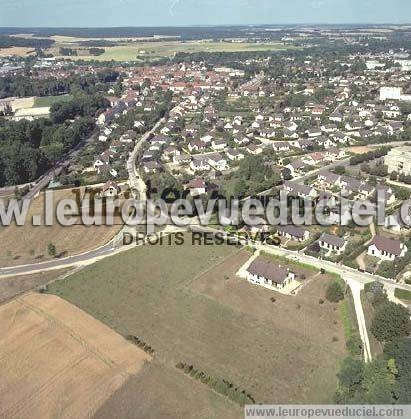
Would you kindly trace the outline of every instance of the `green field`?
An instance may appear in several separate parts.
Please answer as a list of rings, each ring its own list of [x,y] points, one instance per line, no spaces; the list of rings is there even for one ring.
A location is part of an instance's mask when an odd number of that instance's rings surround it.
[[[72,99],[72,95],[62,95],[58,96],[52,96],[36,97],[34,103],[33,108],[40,107],[50,107],[55,103],[64,101],[68,101]]]
[[[110,47],[105,47],[105,53],[99,56],[85,56],[69,57],[73,59],[93,60],[106,61],[110,60],[119,61],[129,61],[138,60],[151,61],[159,58],[170,57],[179,52],[191,53],[202,52],[239,52],[262,51],[275,51],[293,48],[279,42],[263,43],[247,43],[215,42],[201,41],[197,42],[193,41],[188,42],[164,41],[159,42],[137,42],[129,44]]]
[[[396,297],[403,300],[411,301],[411,291],[405,290],[398,288],[396,288],[394,292],[395,297]]]
[[[235,274],[250,256],[249,252],[232,246],[202,245],[191,245],[191,236],[187,236],[185,245],[143,246],[104,260],[52,285],[49,291],[66,299],[123,334],[137,336],[154,348],[157,358],[169,372],[179,361],[191,363],[211,375],[227,379],[244,389],[259,402],[284,403],[301,403],[330,402],[337,384],[336,374],[341,360],[346,354],[344,333],[337,305],[326,302],[319,305],[319,299],[323,298],[330,277],[314,271],[304,271],[307,283],[296,297],[285,296],[238,279]],[[295,270],[301,275],[303,268],[295,266]],[[161,404],[161,394],[157,400]]]

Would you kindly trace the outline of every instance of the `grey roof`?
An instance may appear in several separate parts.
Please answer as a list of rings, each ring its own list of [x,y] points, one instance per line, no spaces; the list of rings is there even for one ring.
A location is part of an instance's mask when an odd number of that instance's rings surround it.
[[[276,263],[263,260],[262,258],[256,258],[250,265],[247,270],[247,271],[253,275],[257,275],[264,278],[272,281],[276,283],[283,283],[286,279],[288,275],[289,271],[284,267]]]
[[[282,226],[282,225],[277,226],[277,231],[280,232],[291,235],[291,236],[299,238],[303,238],[306,230],[303,228],[299,226],[292,225],[290,224],[291,225],[286,225]]]
[[[380,235],[376,235],[373,239],[370,245],[374,244],[377,249],[381,251],[385,251],[398,257],[401,253],[401,242],[398,240],[388,238]]]
[[[345,243],[345,240],[342,238],[338,236],[325,233],[323,233],[319,240],[320,241],[322,241],[330,245],[335,246],[339,248],[343,247]]]
[[[288,181],[284,181],[284,187],[290,189],[291,189],[291,193],[295,192],[295,193],[308,196],[313,189],[312,187],[294,182]]]

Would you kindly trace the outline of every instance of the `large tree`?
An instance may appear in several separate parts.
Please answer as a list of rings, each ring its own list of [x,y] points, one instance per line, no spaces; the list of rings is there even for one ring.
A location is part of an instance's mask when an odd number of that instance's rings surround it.
[[[407,336],[410,331],[410,322],[408,309],[402,306],[389,301],[388,301],[379,308],[372,322],[371,330],[375,337],[381,342],[387,342],[399,337]]]

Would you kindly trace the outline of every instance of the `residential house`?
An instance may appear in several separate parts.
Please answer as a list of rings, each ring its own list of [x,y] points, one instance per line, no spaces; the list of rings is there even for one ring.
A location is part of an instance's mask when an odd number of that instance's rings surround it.
[[[277,232],[280,236],[301,242],[306,240],[309,238],[310,234],[309,230],[307,230],[300,226],[290,225],[281,225],[277,226]]]
[[[284,128],[283,131],[283,137],[287,139],[298,139],[299,137],[298,133],[294,131],[292,131],[286,128]]]
[[[227,141],[223,139],[217,139],[219,140],[214,140],[211,142],[211,146],[213,150],[218,151],[220,151],[224,150],[227,146]]]
[[[234,136],[234,142],[239,145],[248,145],[246,144],[250,143],[250,139],[244,135],[243,135],[239,133]]]
[[[336,185],[339,186],[340,175],[333,173],[327,170],[318,173],[317,177],[318,183],[322,186],[330,189]]]
[[[310,128],[305,131],[305,135],[306,133],[310,139],[311,138],[317,137],[322,135],[322,132],[320,128]]]
[[[146,161],[142,163],[142,165],[144,172],[148,174],[151,173],[156,173],[162,170],[160,163],[156,161],[152,160],[153,161]]]
[[[290,173],[293,178],[302,174],[303,174],[304,170],[305,169],[307,165],[303,162],[301,158],[300,158],[291,162],[287,165],[285,167],[290,170]]]
[[[191,157],[190,155],[185,153],[180,153],[182,154],[174,155],[173,159],[173,163],[178,165],[182,165],[187,164],[191,162]]]
[[[202,151],[206,149],[207,147],[206,143],[201,140],[193,140],[188,143],[188,148],[190,152],[197,151]]]
[[[334,124],[325,124],[321,126],[321,130],[326,133],[332,133],[337,131],[338,129],[336,125]]]
[[[307,199],[312,199],[317,197],[318,195],[317,191],[312,187],[307,185],[301,184],[296,182],[288,181],[284,181],[282,188],[286,193],[288,195],[296,196]]]
[[[287,142],[283,142],[277,141],[279,142],[274,142],[273,145],[274,150],[278,152],[283,151],[289,151],[290,149],[290,144]]]
[[[191,196],[196,196],[201,195],[206,193],[207,187],[206,183],[203,179],[197,178],[196,178],[184,185],[184,189],[190,191]]]
[[[215,169],[215,170],[222,171],[227,170],[229,166],[228,167],[227,160],[219,153],[215,153],[207,155],[209,165]]]
[[[323,233],[318,242],[321,248],[327,250],[329,253],[334,252],[338,254],[341,254],[345,249],[346,245],[346,241],[345,239],[335,235],[326,233]]]
[[[168,147],[164,149],[162,156],[164,160],[168,161],[174,157],[180,155],[181,153],[180,149],[179,151],[175,146],[168,146]]]
[[[203,171],[207,171],[211,168],[207,158],[205,157],[194,157],[190,163],[190,169],[194,172]]]
[[[262,146],[254,144],[249,144],[248,146],[247,144],[246,150],[249,154],[256,155],[260,154],[264,151],[263,150]]]
[[[118,195],[121,191],[121,189],[117,183],[111,180],[109,180],[103,185],[102,192],[103,196],[108,197],[114,197]]]
[[[295,274],[288,269],[274,262],[267,261],[260,257],[259,257],[251,263],[247,269],[247,280],[252,283],[262,286],[269,289],[283,289],[295,279]]]
[[[234,161],[238,161],[244,159],[245,156],[244,155],[239,149],[231,149],[231,148],[226,151],[226,153],[227,157],[231,160]]]
[[[367,253],[372,256],[376,257],[383,260],[393,261],[398,257],[403,257],[408,249],[406,245],[399,240],[393,239],[388,238],[381,235],[376,235],[372,240],[368,248]]]

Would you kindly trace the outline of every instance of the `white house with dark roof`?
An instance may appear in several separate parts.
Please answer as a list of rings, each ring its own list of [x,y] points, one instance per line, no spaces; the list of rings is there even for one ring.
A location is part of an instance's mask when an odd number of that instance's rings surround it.
[[[229,159],[233,161],[236,161],[244,159],[245,156],[244,155],[239,149],[233,149],[229,148],[231,149],[226,150],[226,154]]]
[[[329,253],[334,252],[338,254],[340,254],[345,251],[346,243],[347,243],[345,239],[335,235],[331,234],[323,233],[318,242],[320,247],[323,249],[327,250]]]
[[[303,173],[303,171],[306,167],[307,166],[306,163],[303,162],[301,158],[299,158],[291,162],[287,165],[285,167],[290,170],[291,176],[294,177],[295,177]]]
[[[403,257],[408,249],[406,245],[399,240],[393,239],[388,238],[381,235],[376,235],[373,239],[368,248],[367,253],[372,256],[376,257],[383,260],[393,261],[398,257]]]
[[[191,162],[190,164],[190,168],[193,172],[210,170],[210,165],[205,157],[194,157]]]
[[[274,142],[273,145],[274,150],[279,152],[280,151],[289,151],[290,149],[290,144],[287,142],[281,141],[277,141],[279,142]]]
[[[303,198],[312,198],[310,199],[316,198],[318,194],[317,192],[313,187],[295,182],[289,181],[284,181],[283,186],[283,190],[287,193],[285,194],[290,195],[297,196]]]
[[[121,191],[121,189],[117,183],[112,180],[108,180],[103,186],[102,191],[103,196],[108,197],[114,197],[118,195]]]
[[[214,153],[207,155],[209,165],[215,169],[219,171],[223,171],[228,169],[229,167],[226,159],[219,153]]]
[[[304,241],[308,239],[310,235],[310,234],[309,230],[307,230],[300,226],[290,225],[281,225],[277,226],[277,231],[278,235],[287,238],[298,241]]]
[[[288,269],[274,262],[268,261],[258,256],[249,266],[247,269],[247,278],[249,282],[262,286],[269,289],[281,289],[287,286],[292,281],[295,279],[295,274]]]

